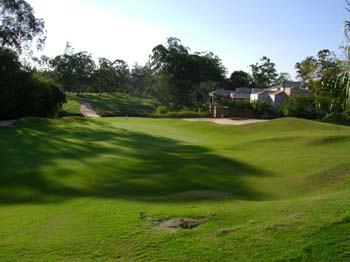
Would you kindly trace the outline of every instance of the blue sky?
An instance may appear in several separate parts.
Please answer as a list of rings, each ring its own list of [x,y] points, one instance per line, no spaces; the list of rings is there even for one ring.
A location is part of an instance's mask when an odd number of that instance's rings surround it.
[[[319,50],[328,49],[338,52],[343,40],[342,26],[347,15],[344,8],[346,0],[215,0],[66,0],[27,0],[35,8],[36,16],[44,18],[48,35],[47,45],[44,53],[50,56],[54,56],[62,53],[65,47],[65,43],[69,41],[77,51],[89,51],[96,57],[105,57],[111,59],[124,59],[130,64],[137,62],[141,64],[146,62],[153,47],[166,41],[167,37],[174,36],[180,38],[185,46],[190,47],[192,51],[211,51],[219,56],[230,73],[235,70],[242,70],[249,71],[249,65],[258,61],[262,56],[266,56],[276,63],[279,72],[289,72],[294,78],[295,72],[294,67],[295,63],[311,55],[316,55]]]

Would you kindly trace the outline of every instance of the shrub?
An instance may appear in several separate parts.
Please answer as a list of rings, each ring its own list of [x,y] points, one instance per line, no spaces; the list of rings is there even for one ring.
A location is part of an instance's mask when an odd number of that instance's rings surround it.
[[[243,110],[252,111],[252,105],[249,100],[233,100],[228,103],[228,104],[229,109],[239,110]]]
[[[63,104],[66,100],[63,92],[58,85],[51,81],[37,78],[30,72],[23,70],[17,56],[12,51],[6,50],[0,50],[0,119],[11,119],[29,116],[54,117],[57,115]]]
[[[350,125],[350,112],[348,111],[349,112],[337,113],[331,113],[326,115],[321,121],[329,123],[345,125]]]
[[[159,106],[156,111],[157,114],[164,114],[168,112],[167,108],[164,106]]]
[[[150,115],[150,117],[159,118],[199,118],[208,117],[209,115],[210,114],[206,112],[202,113],[200,112],[186,111],[182,111],[180,112],[169,112],[165,114],[156,114]]]
[[[57,117],[62,108],[63,105],[66,101],[67,103],[66,98],[63,89],[60,85],[56,83],[52,80],[44,79],[34,79],[34,83],[39,87],[41,93],[40,98],[41,96],[41,104],[40,109],[38,112],[38,116],[53,117]]]
[[[233,100],[228,103],[228,108],[237,116],[247,116],[261,118],[271,118],[275,116],[275,114],[271,105],[267,103],[259,101],[252,103],[248,100]]]
[[[265,118],[272,118],[276,116],[276,114],[273,109],[273,107],[269,104],[264,102],[258,101],[251,103],[252,108],[252,112],[258,117]]]
[[[284,116],[291,117],[297,117],[310,119],[314,119],[318,117],[318,115],[315,104],[315,100],[314,96],[310,95],[305,95],[297,94],[299,95],[295,95],[291,96],[282,104],[281,111]]]

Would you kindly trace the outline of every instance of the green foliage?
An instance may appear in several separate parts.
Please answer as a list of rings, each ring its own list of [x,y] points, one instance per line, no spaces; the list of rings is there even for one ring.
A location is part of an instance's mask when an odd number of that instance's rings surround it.
[[[200,118],[209,117],[210,115],[209,113],[205,112],[184,111],[183,111],[178,111],[180,112],[170,112],[162,113],[152,114],[148,115],[153,118]]]
[[[241,116],[260,118],[272,118],[276,116],[271,105],[267,103],[259,101],[252,103],[248,100],[221,100],[218,104],[222,106],[226,106],[238,116],[243,115]]]
[[[8,48],[16,51],[20,54],[23,48],[30,49],[31,44],[33,39],[37,37],[37,46],[40,50],[45,41],[44,21],[41,19],[37,19],[34,15],[33,9],[30,4],[23,0],[0,0],[0,48],[3,49]]]
[[[35,80],[38,86],[41,86],[41,95],[40,97],[42,105],[40,110],[36,116],[57,117],[61,110],[63,106],[63,104],[67,102],[66,97],[63,91],[63,87],[58,84],[54,81],[50,79],[46,79],[42,77],[38,76],[36,76],[36,80]]]
[[[130,72],[129,88],[128,93],[135,96],[151,96],[156,97],[153,87],[154,86],[155,78],[149,64],[147,62],[147,64],[143,66],[136,64],[133,66]]]
[[[91,55],[85,52],[80,52],[76,53],[66,53],[63,55],[57,56],[53,59],[50,62],[54,72],[55,80],[61,83],[64,87],[65,91],[76,92],[83,92],[89,91],[90,81],[91,83],[96,67],[96,65]]]
[[[254,101],[256,102],[251,103],[252,107],[252,110],[255,115],[262,118],[273,118],[277,116],[277,115],[274,111],[272,106],[269,104],[264,102],[258,101]]]
[[[318,113],[316,109],[315,102],[315,97],[311,95],[294,95],[287,98],[282,105],[281,110],[284,116],[291,117],[299,117],[309,119],[314,119],[318,117]]]
[[[159,45],[154,48],[152,52],[151,61],[152,68],[157,75],[156,79],[155,88],[159,100],[169,108],[173,110],[177,111],[186,106],[189,108],[197,107],[208,100],[208,91],[207,87],[203,88],[204,86],[200,83],[210,81],[214,82],[223,81],[225,77],[225,69],[222,64],[220,59],[212,53],[197,53],[191,54],[188,49],[183,46],[178,38],[169,38],[166,45]]]
[[[310,56],[301,62],[296,63],[295,69],[296,67],[297,71],[297,74],[298,78],[305,82],[309,82],[315,79],[317,75],[318,65],[318,61],[312,56]]]
[[[275,66],[276,66],[270,59],[265,56],[260,59],[260,63],[255,63],[257,64],[250,65],[252,73],[253,81],[253,85],[257,88],[265,88],[273,86],[276,83],[278,75]]]
[[[344,112],[340,113],[333,113],[327,114],[323,119],[322,117],[322,121],[335,124],[346,125],[350,125],[350,112]]]
[[[308,87],[315,93],[316,97],[320,96],[329,100],[329,104],[327,111],[336,113],[345,110],[346,104],[346,91],[345,93],[347,78],[344,68],[345,63],[338,58],[335,54],[326,49],[318,51],[317,58],[310,56],[301,62],[296,64],[298,78],[302,80],[305,84]]]
[[[344,86],[344,91],[346,99],[345,104],[347,110],[350,110],[350,21],[346,20],[344,23],[345,43],[344,50],[345,58],[342,64],[341,70],[342,68],[343,77],[341,78],[341,82]],[[346,0],[347,7],[346,9],[350,14],[350,1]]]
[[[253,80],[249,73],[247,73],[243,71],[234,71],[231,75],[229,79],[231,88],[249,87],[252,86],[253,82]]]
[[[226,102],[227,106],[231,109],[242,110],[252,110],[252,105],[249,100],[233,100]]]
[[[281,84],[285,81],[291,81],[291,75],[289,73],[285,72],[281,72],[276,80],[276,84],[279,85],[283,85]]]
[[[126,62],[122,60],[116,60],[112,62],[105,58],[99,58],[99,65],[97,69],[93,73],[91,77],[92,87],[89,87],[90,90],[94,92],[104,92],[109,93],[118,91],[128,93],[127,86],[129,74],[129,68]]]
[[[65,96],[59,85],[51,81],[36,78],[32,73],[23,70],[16,54],[8,50],[2,50],[0,53],[0,119],[12,119],[27,116],[32,116],[55,117],[58,113],[65,101]]]
[[[156,111],[157,114],[166,114],[168,111],[168,109],[164,106],[159,106]]]

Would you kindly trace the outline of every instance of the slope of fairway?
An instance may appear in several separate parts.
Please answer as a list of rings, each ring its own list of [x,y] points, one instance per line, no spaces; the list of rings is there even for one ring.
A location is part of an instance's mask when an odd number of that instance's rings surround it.
[[[63,110],[66,114],[73,115],[80,115],[80,105],[86,103],[90,103],[95,111],[100,114],[104,115],[117,116],[125,115],[126,114],[140,116],[147,114],[154,113],[159,103],[152,99],[135,97],[120,93],[115,93],[111,94],[106,94],[100,95],[94,94],[88,95],[86,94],[78,96],[75,94],[67,94],[67,103],[63,105]]]
[[[180,120],[131,118],[127,121],[121,118],[105,118],[93,120],[70,118],[51,120],[27,118],[20,121],[13,127],[0,127],[0,261],[350,261],[350,128],[291,118],[281,119],[243,126],[225,126],[204,122],[189,122]],[[170,218],[194,218],[203,223],[194,229],[166,230],[157,225]]]

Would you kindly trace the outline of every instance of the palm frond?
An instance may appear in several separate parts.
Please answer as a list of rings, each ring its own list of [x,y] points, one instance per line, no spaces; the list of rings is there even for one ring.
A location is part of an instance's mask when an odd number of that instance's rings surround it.
[[[344,86],[344,90],[346,97],[345,105],[346,109],[350,110],[350,21],[345,20],[344,25],[345,44],[344,49],[345,55],[345,59],[343,62],[343,70],[342,83]],[[345,8],[350,14],[350,0],[345,0],[346,4],[346,8]]]

